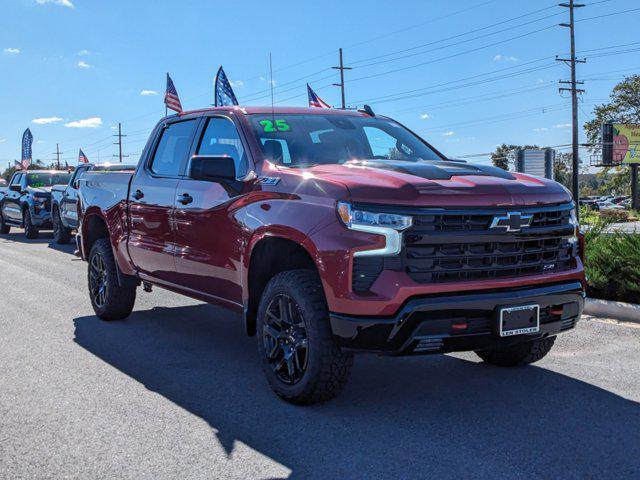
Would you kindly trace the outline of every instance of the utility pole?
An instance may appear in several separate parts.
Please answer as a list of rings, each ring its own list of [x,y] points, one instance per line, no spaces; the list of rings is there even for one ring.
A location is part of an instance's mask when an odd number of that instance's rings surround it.
[[[57,170],[60,170],[60,155],[64,152],[60,152],[59,149],[59,144],[56,144],[56,152],[53,153],[56,155],[56,160]]]
[[[570,0],[569,3],[562,3],[558,5],[569,9],[569,13],[570,19],[569,24],[563,23],[559,25],[570,29],[570,59],[555,58],[557,61],[561,61],[569,64],[571,71],[571,81],[561,81],[560,84],[570,84],[570,87],[563,87],[559,88],[560,92],[567,91],[571,92],[572,108],[572,193],[577,207],[579,200],[579,138],[578,115],[578,102],[577,95],[585,92],[584,89],[577,88],[577,85],[581,85],[585,83],[576,81],[576,63],[586,63],[585,59],[577,60],[575,54],[575,33],[574,10],[585,6],[584,4],[576,4],[574,0]],[[577,213],[579,214],[579,208],[576,208]]]
[[[118,145],[119,149],[119,151],[118,155],[114,155],[112,156],[117,157],[119,158],[119,162],[122,163],[122,161],[123,157],[127,157],[130,155],[123,155],[122,150],[122,138],[127,136],[121,133],[121,124],[119,121],[118,126],[118,134],[117,134],[113,136],[118,137],[118,141],[114,143],[114,145]]]
[[[343,52],[342,48],[339,48],[339,66],[330,67],[334,69],[340,70],[340,83],[334,83],[333,85],[341,88],[341,104],[343,111],[346,107],[345,92],[344,71],[353,69],[350,67],[345,67],[343,61]]]

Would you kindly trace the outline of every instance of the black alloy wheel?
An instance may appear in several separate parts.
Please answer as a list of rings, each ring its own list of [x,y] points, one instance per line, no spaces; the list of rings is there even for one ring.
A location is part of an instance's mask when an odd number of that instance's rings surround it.
[[[100,253],[95,253],[91,259],[90,268],[90,276],[89,280],[90,286],[90,294],[95,305],[100,308],[104,307],[108,292],[109,285],[106,266],[103,258]]]
[[[298,383],[304,376],[307,366],[309,355],[309,342],[306,327],[302,313],[293,298],[284,294],[279,294],[273,298],[267,308],[265,321],[263,325],[262,338],[269,365],[279,380],[286,384],[292,385]]]

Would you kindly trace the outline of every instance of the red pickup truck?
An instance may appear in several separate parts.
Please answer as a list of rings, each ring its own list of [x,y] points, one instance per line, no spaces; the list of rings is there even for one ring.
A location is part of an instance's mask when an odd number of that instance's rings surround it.
[[[80,179],[79,208],[81,218],[78,241],[82,257],[88,261],[89,294],[96,314],[105,321],[125,318],[132,312],[138,286],[158,286],[241,313],[248,336],[257,334],[259,354],[268,383],[279,396],[293,403],[308,404],[330,399],[343,387],[351,370],[354,352],[365,351],[394,355],[475,351],[485,362],[502,366],[522,365],[539,360],[550,350],[557,335],[574,327],[583,310],[585,282],[574,203],[565,187],[545,179],[449,159],[404,126],[370,111],[257,107],[221,107],[188,112],[162,119],[152,132],[135,173],[88,173]]]

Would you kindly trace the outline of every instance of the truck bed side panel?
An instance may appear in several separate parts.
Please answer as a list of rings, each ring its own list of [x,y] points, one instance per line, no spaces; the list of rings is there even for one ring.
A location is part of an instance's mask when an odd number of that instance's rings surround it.
[[[128,223],[127,202],[130,182],[133,176],[132,172],[101,172],[93,173],[89,172],[80,179],[79,200],[81,205],[83,218],[81,232],[84,244],[86,245],[89,223],[89,218],[93,215],[99,215],[106,223],[114,253],[122,273],[130,275],[136,272],[131,262],[127,250]]]

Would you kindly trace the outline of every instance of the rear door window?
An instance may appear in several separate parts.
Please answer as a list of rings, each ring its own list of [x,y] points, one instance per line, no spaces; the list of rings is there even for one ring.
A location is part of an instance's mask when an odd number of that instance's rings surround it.
[[[198,120],[194,119],[171,124],[163,131],[150,166],[152,172],[162,176],[179,176],[186,161],[191,147],[197,121]]]

